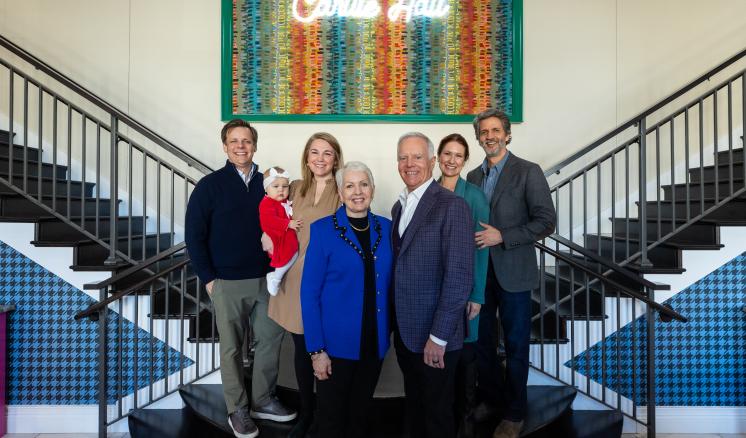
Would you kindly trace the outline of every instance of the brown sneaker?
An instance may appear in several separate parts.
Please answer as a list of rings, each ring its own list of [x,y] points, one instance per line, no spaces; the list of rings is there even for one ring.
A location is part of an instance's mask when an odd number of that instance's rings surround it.
[[[253,438],[259,435],[259,431],[250,416],[247,407],[240,408],[228,416],[228,422],[235,436],[239,438]]]
[[[493,438],[518,438],[524,423],[522,420],[518,422],[506,420],[502,420],[498,426],[495,430],[493,434]]]

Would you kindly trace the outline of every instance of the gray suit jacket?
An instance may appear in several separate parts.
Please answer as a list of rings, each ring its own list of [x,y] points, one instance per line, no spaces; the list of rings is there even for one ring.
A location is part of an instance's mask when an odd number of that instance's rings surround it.
[[[490,260],[499,283],[503,290],[517,292],[539,288],[539,278],[534,243],[549,235],[554,231],[556,222],[556,213],[547,182],[540,167],[536,164],[518,157],[511,153],[503,169],[490,202],[490,218],[489,223],[501,232],[504,243],[490,247]],[[468,173],[467,180],[480,188],[484,177],[481,165]]]
[[[473,237],[474,227],[470,209],[464,200],[433,181],[422,196],[400,243],[400,249],[394,263],[393,293],[397,328],[407,349],[416,353],[422,353],[430,334],[447,341],[446,351],[461,349],[464,338],[465,306],[472,289],[475,246]],[[392,243],[398,233],[398,225],[401,214],[401,205],[397,200],[392,209]]]

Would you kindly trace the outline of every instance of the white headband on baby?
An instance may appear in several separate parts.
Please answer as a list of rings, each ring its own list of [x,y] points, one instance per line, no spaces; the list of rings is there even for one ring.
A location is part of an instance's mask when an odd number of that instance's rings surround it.
[[[290,176],[288,172],[284,171],[281,173],[277,172],[274,168],[270,168],[269,175],[264,179],[263,184],[265,190],[270,186],[275,179],[280,178],[286,178],[290,182]]]

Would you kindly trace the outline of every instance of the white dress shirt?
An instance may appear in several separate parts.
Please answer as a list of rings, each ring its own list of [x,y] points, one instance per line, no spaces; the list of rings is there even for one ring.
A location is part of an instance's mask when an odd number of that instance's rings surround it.
[[[428,182],[422,184],[421,186],[410,192],[406,188],[399,194],[399,201],[402,207],[398,228],[399,236],[402,237],[415,212],[421,198],[427,189],[431,184],[438,184],[433,177],[428,184]],[[444,347],[447,345],[447,341],[441,339],[431,334],[428,337],[435,343]]]

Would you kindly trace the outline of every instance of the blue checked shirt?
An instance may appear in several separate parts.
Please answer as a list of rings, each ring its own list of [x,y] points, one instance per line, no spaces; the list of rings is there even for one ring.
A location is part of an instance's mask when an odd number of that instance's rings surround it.
[[[488,202],[491,202],[492,196],[502,171],[510,155],[510,151],[506,151],[506,155],[502,160],[492,167],[490,168],[486,157],[481,166],[481,169],[484,175],[481,187],[487,198]]]

